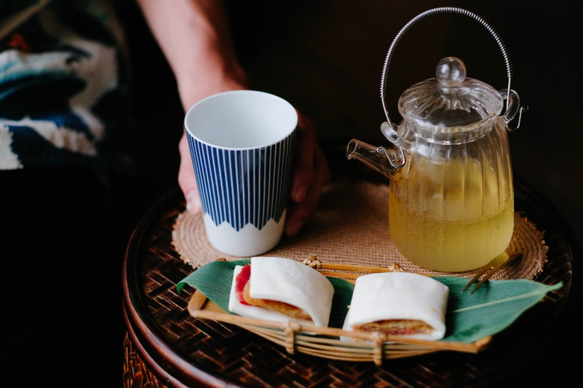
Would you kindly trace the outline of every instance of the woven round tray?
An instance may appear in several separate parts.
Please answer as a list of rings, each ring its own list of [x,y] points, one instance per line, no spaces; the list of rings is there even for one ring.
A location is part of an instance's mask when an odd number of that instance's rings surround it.
[[[544,234],[544,243],[540,234],[536,245],[546,250],[546,262],[534,279],[548,284],[563,282],[564,286],[548,295],[542,302],[528,311],[508,329],[496,335],[488,349],[477,355],[447,352],[387,361],[378,366],[373,363],[330,360],[303,354],[289,354],[284,348],[241,328],[220,322],[190,317],[187,307],[195,290],[185,288],[179,295],[175,285],[194,269],[175,248],[173,235],[178,217],[185,212],[184,199],[177,187],[154,204],[135,229],[127,249],[123,269],[124,311],[130,339],[136,353],[128,353],[124,367],[126,381],[147,381],[158,386],[200,386],[267,387],[280,386],[284,380],[295,386],[309,387],[337,385],[340,381],[344,387],[397,386],[457,386],[486,385],[516,374],[519,367],[531,363],[546,351],[553,339],[552,333],[557,331],[557,318],[567,302],[571,288],[572,270],[572,251],[568,237],[550,208],[526,188],[519,185],[516,191],[516,213]],[[328,208],[327,202],[322,202],[323,209]],[[547,335],[540,337],[542,327]],[[286,246],[283,240],[278,249]]]
[[[159,381],[155,374],[151,371],[141,358],[134,346],[127,333],[125,334],[124,341],[123,383],[123,388],[167,388],[167,385]]]

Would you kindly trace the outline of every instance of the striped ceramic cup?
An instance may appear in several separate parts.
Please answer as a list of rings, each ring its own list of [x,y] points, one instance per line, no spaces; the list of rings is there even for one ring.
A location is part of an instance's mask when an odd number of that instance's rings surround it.
[[[254,256],[268,251],[276,246],[282,237],[291,182],[298,116],[293,106],[282,98],[265,92],[249,90],[239,90],[215,94],[197,103],[189,109],[185,117],[185,128],[202,205],[205,230],[210,243],[221,252],[235,256]]]

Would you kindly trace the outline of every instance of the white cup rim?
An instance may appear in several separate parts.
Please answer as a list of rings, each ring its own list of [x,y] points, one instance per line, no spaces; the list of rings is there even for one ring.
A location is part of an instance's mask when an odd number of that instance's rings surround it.
[[[279,96],[263,91],[245,89],[222,92],[211,95],[195,103],[187,112],[184,119],[184,127],[188,134],[199,142],[218,148],[229,150],[239,150],[263,148],[279,143],[291,135],[297,127],[298,121],[298,113],[291,103]],[[253,132],[253,123],[241,123],[241,119],[247,118],[242,116],[244,104],[247,104],[247,109],[259,114],[252,118],[269,121],[271,123],[262,123],[258,125],[269,125],[271,131],[258,130],[254,137],[247,139],[246,135]],[[217,140],[221,136],[208,129],[216,123],[225,128],[234,128],[238,117],[243,129],[237,133],[232,132]],[[230,116],[218,110],[218,103],[231,103],[237,99],[237,107],[242,106],[239,111],[232,111]],[[234,142],[242,142],[242,144],[234,144]]]

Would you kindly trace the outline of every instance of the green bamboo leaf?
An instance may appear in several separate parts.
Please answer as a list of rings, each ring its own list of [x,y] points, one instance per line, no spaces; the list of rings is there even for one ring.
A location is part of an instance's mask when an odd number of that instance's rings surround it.
[[[554,285],[549,285],[525,279],[488,281],[473,294],[461,292],[468,279],[457,277],[435,277],[435,279],[447,285],[450,291],[448,302],[448,311],[446,319],[448,329],[444,341],[467,342],[473,342],[483,337],[496,334],[509,326],[522,314],[541,300],[549,292],[563,287],[561,282]]]
[[[562,284],[549,285],[525,279],[489,281],[473,294],[460,292],[469,279],[459,277],[449,276],[434,278],[448,286],[450,291],[449,295],[446,322],[448,329],[444,341],[466,342],[470,343],[484,337],[496,334],[511,325],[520,315],[540,301],[549,292],[560,288]],[[247,264],[249,259],[233,261],[216,261],[199,268],[179,282],[177,288],[180,293],[185,283],[201,291],[212,301],[224,310],[228,312],[228,302],[234,267]],[[329,278],[335,289],[330,322],[331,327],[341,328],[352,296],[353,285],[346,281],[335,278]]]
[[[177,290],[180,293],[184,285],[187,284],[201,291],[212,301],[224,310],[228,312],[228,301],[234,268],[238,265],[244,266],[250,262],[249,258],[244,260],[226,261],[214,261],[203,266],[197,269],[177,284]]]

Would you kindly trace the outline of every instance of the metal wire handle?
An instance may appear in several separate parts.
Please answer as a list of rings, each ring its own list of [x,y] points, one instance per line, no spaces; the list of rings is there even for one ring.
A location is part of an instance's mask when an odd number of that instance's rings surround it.
[[[429,16],[446,13],[454,13],[464,15],[472,18],[477,21],[488,30],[495,40],[501,51],[504,59],[507,72],[508,82],[506,92],[506,109],[508,109],[509,102],[511,99],[511,88],[512,68],[510,60],[505,46],[501,39],[494,29],[482,18],[473,12],[457,7],[438,7],[423,12],[412,19],[404,26],[395,37],[389,49],[384,63],[381,82],[381,88],[380,92],[382,105],[389,125],[392,125],[386,105],[385,100],[386,89],[387,87],[386,78],[389,66],[395,47],[405,33],[415,24],[419,21]],[[520,123],[521,109],[520,111],[518,127]]]

